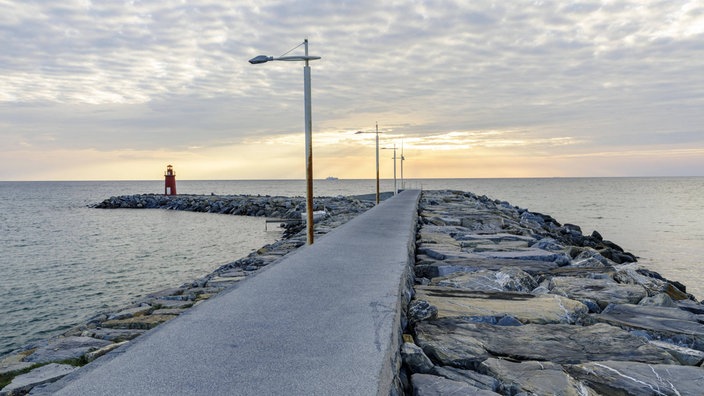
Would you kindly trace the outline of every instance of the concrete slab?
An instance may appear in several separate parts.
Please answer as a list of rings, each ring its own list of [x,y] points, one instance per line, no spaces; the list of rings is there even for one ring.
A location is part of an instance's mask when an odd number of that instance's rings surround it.
[[[404,191],[317,240],[314,245],[304,247],[254,277],[207,301],[124,347],[110,353],[41,391],[58,395],[95,394],[124,395],[128,394],[173,395],[187,394],[238,395],[388,395],[396,370],[400,340],[400,310],[413,255],[417,206],[420,191]]]

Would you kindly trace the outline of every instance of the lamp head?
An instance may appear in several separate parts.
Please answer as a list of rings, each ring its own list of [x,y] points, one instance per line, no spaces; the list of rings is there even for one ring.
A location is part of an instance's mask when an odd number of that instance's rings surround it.
[[[259,55],[249,60],[249,63],[254,64],[259,64],[268,62],[273,60],[273,57],[264,55]]]

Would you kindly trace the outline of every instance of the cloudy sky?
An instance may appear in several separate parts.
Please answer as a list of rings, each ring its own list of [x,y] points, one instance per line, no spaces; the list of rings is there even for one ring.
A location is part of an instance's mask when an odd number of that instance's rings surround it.
[[[60,1],[0,0],[0,180],[68,180],[161,179],[167,164],[173,164],[179,179],[304,179],[303,63],[277,62],[251,66],[246,60],[260,54],[279,56],[309,38],[310,54],[323,57],[312,63],[314,177],[374,178],[374,134],[354,134],[357,130],[372,131],[378,120],[382,147],[404,146],[406,178],[455,177],[665,176],[704,175],[704,3],[700,0],[507,1],[249,0]],[[382,151],[382,178],[393,177],[392,151]],[[289,54],[302,54],[302,46]]]

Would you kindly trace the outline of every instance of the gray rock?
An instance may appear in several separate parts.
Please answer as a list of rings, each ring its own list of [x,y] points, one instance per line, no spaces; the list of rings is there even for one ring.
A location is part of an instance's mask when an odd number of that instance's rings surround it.
[[[498,396],[499,394],[489,390],[481,389],[475,387],[464,382],[454,381],[438,376],[426,374],[412,374],[411,379],[413,387],[413,396],[431,396],[454,395]]]
[[[438,309],[427,301],[420,299],[416,299],[411,301],[409,305],[408,315],[410,323],[415,323],[424,320],[431,320],[437,318],[438,313]]]
[[[108,315],[108,320],[118,320],[130,318],[136,316],[146,315],[151,312],[153,308],[149,305],[145,304],[141,306],[124,309],[118,312],[114,313]]]
[[[82,337],[89,337],[115,342],[119,342],[133,339],[143,334],[146,330],[132,329],[123,329],[101,328],[92,329],[84,330],[81,334]]]
[[[487,258],[504,259],[527,260],[553,262],[555,262],[561,259],[565,259],[568,264],[570,259],[563,253],[552,252],[540,249],[530,248],[525,249],[510,251],[497,251],[491,252],[489,251],[476,253],[479,255]]]
[[[487,375],[481,374],[475,371],[459,369],[452,367],[434,366],[431,374],[443,377],[455,381],[464,382],[480,389],[484,389],[494,391],[494,392],[498,390],[500,383],[497,379]]]
[[[697,350],[660,341],[652,341],[648,341],[653,345],[661,348],[669,352],[672,356],[676,358],[679,363],[683,365],[696,366],[700,366],[704,361],[704,352]]]
[[[501,382],[499,391],[504,394],[514,395],[523,392],[538,395],[554,395],[577,396],[597,395],[598,394],[573,378],[563,370],[561,365],[549,362],[530,361],[518,362],[512,362],[500,359],[490,358],[481,363],[478,370],[497,379]]]
[[[401,356],[404,364],[410,369],[411,373],[430,373],[434,366],[432,362],[425,354],[421,348],[413,343],[405,342],[401,347]]]
[[[525,260],[503,259],[495,259],[480,257],[473,257],[469,258],[458,258],[441,261],[430,260],[415,266],[414,270],[417,277],[423,277],[432,278],[450,275],[454,273],[471,272],[479,271],[483,269],[487,270],[498,271],[505,267],[517,267],[533,276],[549,273],[553,270],[558,268],[557,264],[552,262]]]
[[[556,277],[552,279],[552,286],[551,293],[562,295],[580,301],[586,299],[594,300],[603,310],[607,305],[614,303],[618,304],[625,303],[631,303],[635,304],[647,296],[646,291],[642,286],[630,284],[621,284],[609,279],[596,279],[576,277]]]
[[[641,330],[645,331],[657,339],[667,340],[699,350],[704,352],[704,325],[700,324],[700,320],[704,321],[704,316],[695,314],[676,308],[653,306],[644,306],[628,304],[611,305],[600,314],[594,317],[597,321],[607,323],[630,330]]]
[[[675,359],[668,353],[650,344],[645,340],[616,327],[603,324],[584,326],[557,324],[513,326],[497,326],[482,324],[474,324],[462,319],[449,318],[428,322],[421,322],[416,327],[416,342],[436,364],[461,368],[475,369],[490,356],[510,358],[517,361],[536,360],[565,364],[604,360],[618,360],[670,364],[676,363]]]
[[[678,304],[668,295],[664,293],[659,293],[651,297],[646,297],[641,300],[637,305],[657,306],[664,307],[677,308]]]
[[[111,342],[88,337],[66,337],[50,340],[46,346],[39,348],[24,359],[28,362],[39,363],[54,362],[79,358],[86,353],[103,347],[112,343]]]
[[[579,302],[565,297],[552,294],[536,295],[525,293],[499,292],[477,292],[460,289],[434,286],[416,286],[416,299],[427,301],[431,305],[438,309],[437,318],[460,317],[466,318],[491,316],[498,319],[508,315],[514,317],[522,323],[577,323],[584,319],[588,312],[587,307]]]
[[[78,369],[79,368],[70,365],[51,363],[50,364],[37,368],[25,374],[23,374],[13,378],[12,382],[5,387],[0,392],[1,395],[15,395],[24,394],[36,386],[47,383],[53,382]]]
[[[674,396],[691,395],[701,395],[704,388],[704,370],[698,367],[671,365],[648,364],[644,363],[616,361],[602,361],[598,362],[588,362],[565,367],[573,377],[586,383],[593,389],[601,394],[608,395],[670,395]]]
[[[516,267],[503,267],[498,271],[482,270],[475,272],[457,274],[442,278],[433,280],[430,284],[441,286],[460,288],[475,291],[481,291],[496,292],[505,291],[530,292],[538,286],[537,282],[526,272]]]

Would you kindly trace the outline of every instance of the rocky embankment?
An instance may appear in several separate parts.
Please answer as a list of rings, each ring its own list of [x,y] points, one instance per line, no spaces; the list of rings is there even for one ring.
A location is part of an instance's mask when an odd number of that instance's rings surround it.
[[[578,226],[559,223],[549,216],[520,209],[509,204],[464,192],[424,191],[420,202],[417,247],[415,295],[409,306],[409,326],[401,352],[412,393],[419,396],[438,395],[704,395],[704,306],[687,294],[684,286],[638,266],[636,258],[597,233],[585,236]]]
[[[263,247],[243,258],[221,266],[208,275],[180,286],[152,293],[128,306],[99,314],[82,324],[57,337],[29,345],[9,355],[0,358],[0,395],[22,395],[39,385],[55,381],[108,352],[127,343],[151,329],[176,317],[190,308],[235,284],[255,275],[263,268],[306,243],[305,224],[299,221],[283,223],[285,230],[281,240]],[[305,200],[301,198],[233,195],[229,196],[199,196],[191,195],[169,196],[147,194],[112,197],[94,206],[100,208],[168,209],[300,220],[305,208]],[[315,230],[316,235],[324,234],[374,206],[373,202],[347,197],[320,197],[315,199],[315,210],[326,212],[316,221]]]

